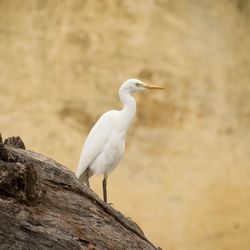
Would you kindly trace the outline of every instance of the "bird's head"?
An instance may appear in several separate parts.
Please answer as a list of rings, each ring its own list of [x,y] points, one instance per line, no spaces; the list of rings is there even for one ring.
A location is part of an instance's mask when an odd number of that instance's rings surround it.
[[[147,89],[162,89],[164,88],[156,85],[147,84],[137,79],[130,79],[126,81],[121,85],[120,92],[126,91],[130,93],[139,92],[141,92]]]

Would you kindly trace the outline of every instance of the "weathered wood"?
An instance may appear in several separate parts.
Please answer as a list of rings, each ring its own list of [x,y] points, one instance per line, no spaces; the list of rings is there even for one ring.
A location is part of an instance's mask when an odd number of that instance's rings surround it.
[[[5,138],[4,144],[6,145],[10,145],[10,146],[22,149],[25,149],[25,146],[22,140],[19,136],[12,136],[14,137],[10,137],[6,139]]]
[[[5,145],[0,139],[0,249],[72,249],[157,249],[146,238],[138,225],[133,222],[109,205],[105,204],[94,192],[90,191],[87,187],[80,185],[74,174],[70,170],[58,163],[40,154],[27,150],[23,150],[25,147],[20,137],[13,137],[10,139],[5,140]]]

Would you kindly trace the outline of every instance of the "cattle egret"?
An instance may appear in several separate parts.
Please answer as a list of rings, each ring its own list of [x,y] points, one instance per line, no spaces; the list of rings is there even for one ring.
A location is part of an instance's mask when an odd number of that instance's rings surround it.
[[[120,99],[123,104],[123,108],[120,110],[112,110],[103,114],[95,124],[88,135],[81,151],[79,163],[77,168],[76,175],[80,182],[86,184],[90,189],[89,178],[93,175],[102,175],[104,176],[102,184],[103,192],[103,199],[107,204],[107,179],[109,175],[115,168],[123,155],[125,147],[125,137],[128,129],[136,113],[136,102],[134,98],[131,94],[143,91],[146,89],[164,89],[161,87],[148,84],[136,79],[129,79],[122,84],[119,90],[119,95]]]

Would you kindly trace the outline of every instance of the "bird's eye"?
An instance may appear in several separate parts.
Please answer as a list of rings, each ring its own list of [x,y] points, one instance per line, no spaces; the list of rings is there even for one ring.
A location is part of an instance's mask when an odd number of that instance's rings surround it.
[[[138,83],[134,84],[138,87],[140,87],[140,83]]]

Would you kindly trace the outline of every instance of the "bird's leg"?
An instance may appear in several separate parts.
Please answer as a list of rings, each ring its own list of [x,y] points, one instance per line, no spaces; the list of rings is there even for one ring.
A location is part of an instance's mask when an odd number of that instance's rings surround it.
[[[88,187],[89,188],[90,188],[89,179],[88,175],[85,180],[86,184]]]
[[[103,179],[102,185],[103,187],[103,198],[105,203],[107,203],[107,176],[105,175]]]
[[[89,173],[89,169],[87,169],[84,174],[84,181],[86,185],[87,185],[90,190],[91,190],[89,182],[89,177],[90,179]]]

